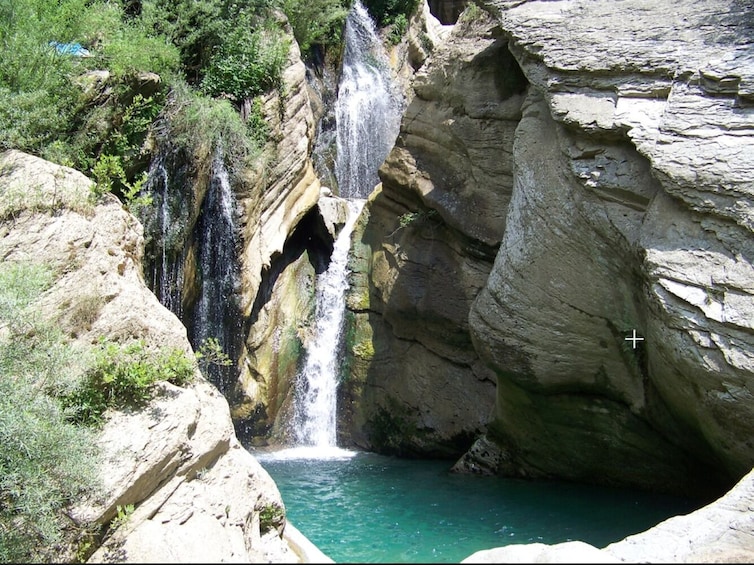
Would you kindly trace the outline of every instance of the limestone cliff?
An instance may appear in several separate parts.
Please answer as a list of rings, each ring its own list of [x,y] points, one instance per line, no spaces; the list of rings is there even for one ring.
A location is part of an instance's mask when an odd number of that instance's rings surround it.
[[[116,515],[117,506],[134,505],[135,511],[117,528],[111,526],[104,539],[97,539],[91,561],[160,562],[297,562],[323,559],[292,526],[286,524],[284,506],[274,481],[236,439],[227,402],[197,371],[194,384],[184,388],[164,383],[157,398],[142,410],[111,411],[98,438],[103,492],[95,499],[80,502],[69,514],[76,522],[106,526]],[[144,238],[141,224],[112,195],[96,206],[88,203],[91,181],[78,172],[13,150],[0,154],[0,193],[2,197],[0,253],[4,261],[35,261],[48,265],[56,274],[55,284],[41,297],[39,305],[49,319],[56,322],[84,351],[103,337],[122,342],[142,338],[148,347],[177,347],[192,355],[185,328],[178,318],[161,305],[145,283],[142,272]]]
[[[531,86],[514,142],[514,185],[505,234],[490,277],[474,303],[469,320],[476,349],[499,376],[494,435],[505,451],[499,467],[508,472],[640,485],[668,490],[715,490],[743,476],[752,467],[750,382],[754,374],[752,223],[754,124],[751,91],[754,68],[750,43],[751,15],[739,1],[667,3],[577,1],[567,2],[488,3]],[[644,339],[635,346],[626,340],[634,330]]]
[[[361,445],[427,453],[445,450],[457,438],[490,425],[487,435],[457,467],[528,476],[549,476],[683,492],[721,492],[754,466],[750,383],[754,374],[752,206],[754,154],[752,15],[738,0],[698,0],[683,3],[583,0],[517,2],[487,1],[468,7],[443,45],[419,69],[414,84],[415,97],[405,114],[397,144],[381,169],[382,189],[371,204],[360,247],[353,252],[369,282],[355,299],[355,334],[372,343],[373,357],[362,369],[363,402],[352,433]],[[497,395],[492,419],[486,419],[494,381]],[[641,342],[626,341],[635,331]]]

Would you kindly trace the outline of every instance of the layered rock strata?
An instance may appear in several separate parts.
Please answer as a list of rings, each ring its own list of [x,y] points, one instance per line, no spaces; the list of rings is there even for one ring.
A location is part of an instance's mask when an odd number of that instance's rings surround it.
[[[351,313],[346,358],[350,371],[342,393],[348,440],[364,448],[392,452],[450,457],[461,452],[475,434],[482,430],[493,406],[494,376],[480,361],[471,342],[467,316],[473,300],[487,279],[496,250],[505,230],[505,214],[511,194],[513,133],[519,118],[525,83],[494,21],[461,21],[416,74],[413,85],[414,95],[405,113],[396,145],[380,169],[381,187],[370,200],[352,251],[353,290],[347,299]]]
[[[551,2],[483,2],[496,19],[530,86],[513,144],[513,186],[501,246],[487,282],[475,300],[468,320],[475,349],[497,376],[497,405],[489,436],[502,450],[487,462],[495,471],[530,476],[556,476],[595,482],[629,484],[670,491],[717,492],[745,474],[753,466],[751,385],[754,374],[752,205],[754,154],[754,51],[751,46],[752,14],[741,1],[729,0],[675,3],[631,1],[566,0]],[[634,345],[626,339],[635,331],[643,339]],[[472,453],[461,465],[474,463]]]
[[[754,145],[752,16],[737,0],[700,0],[683,4],[564,0],[552,2],[485,2],[468,7],[449,36],[418,69],[398,141],[380,170],[381,188],[373,197],[353,247],[353,289],[348,302],[352,313],[347,356],[350,381],[343,392],[349,439],[362,447],[417,454],[447,454],[469,434],[488,425],[488,433],[458,464],[456,469],[629,485],[674,492],[716,495],[752,468],[750,381],[754,375],[752,207]],[[488,421],[485,413],[493,380],[497,382],[494,414]]]

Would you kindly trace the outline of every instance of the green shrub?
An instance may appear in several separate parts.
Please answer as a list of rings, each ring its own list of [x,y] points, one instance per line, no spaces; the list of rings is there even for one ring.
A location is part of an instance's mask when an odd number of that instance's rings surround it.
[[[62,509],[70,503],[78,501],[85,493],[94,491],[96,484],[95,443],[91,433],[66,421],[57,401],[39,389],[33,377],[12,376],[6,373],[0,381],[0,562],[47,562],[51,559],[59,559],[58,547],[63,541],[63,530],[70,525],[61,513]]]
[[[200,81],[203,70],[215,48],[221,41],[227,24],[224,17],[226,1],[220,0],[142,0],[140,20],[145,28],[157,35],[167,37],[178,50],[181,65],[186,77],[193,85]]]
[[[208,62],[207,69],[201,84],[204,92],[216,97],[227,96],[238,106],[247,98],[252,98],[281,86],[282,80],[282,70],[287,58],[289,43],[284,39],[279,31],[271,27],[255,29],[251,17],[242,14],[238,21],[214,50]]]
[[[138,93],[118,112],[116,128],[112,133],[105,146],[106,150],[117,155],[128,156],[135,153],[140,153],[145,140],[152,125],[159,115],[165,104],[164,96],[160,94],[146,97]]]
[[[308,54],[314,45],[321,45],[327,47],[339,44],[350,5],[350,0],[281,0],[281,7],[290,22],[296,40],[303,54]]]
[[[232,361],[224,351],[216,338],[206,338],[201,345],[195,354],[200,366],[201,370],[206,373],[209,365],[222,366],[228,366],[232,365]]]
[[[64,547],[77,533],[70,528],[71,523],[60,511],[97,488],[95,442],[91,431],[75,426],[66,419],[57,397],[70,386],[75,375],[80,373],[81,355],[65,342],[61,333],[44,322],[32,306],[33,301],[53,282],[53,274],[47,267],[3,261],[0,265],[0,326],[5,330],[0,341],[0,562],[40,562],[61,561]]]
[[[397,45],[402,39],[408,28],[408,20],[405,14],[401,13],[396,15],[392,24],[388,38],[390,43],[393,45]]]
[[[124,20],[120,3],[101,0],[0,0],[0,34],[4,55],[0,60],[0,149],[15,148],[54,159],[58,162],[89,172],[113,128],[120,128],[119,117],[129,108],[119,108],[118,94],[136,71],[151,71],[169,76],[179,69],[178,49],[164,37],[148,33],[143,23]],[[115,91],[115,103],[109,94],[96,101],[85,96],[79,77],[92,68],[111,70],[111,78],[108,86]],[[80,43],[90,51],[92,57],[84,58],[59,54],[48,44],[52,41]],[[125,149],[105,147],[105,152],[125,155]],[[123,134],[133,144],[133,130]]]
[[[415,212],[408,212],[399,216],[399,226],[403,228],[437,216],[437,211],[433,209],[428,209]]]
[[[156,352],[150,351],[142,340],[123,345],[103,339],[97,349],[93,363],[82,379],[78,387],[65,397],[68,418],[74,422],[88,424],[97,424],[102,422],[103,414],[108,408],[129,406],[136,407],[142,406],[154,397],[156,382],[166,381],[179,386],[185,386],[193,379],[196,361],[177,348],[167,348]]]
[[[153,72],[163,76],[171,76],[180,69],[180,57],[177,48],[163,36],[148,36],[142,26],[131,24],[123,24],[101,48],[101,59],[104,67],[109,69],[117,78],[127,77],[139,72]]]
[[[92,197],[95,201],[100,199],[104,194],[115,192],[123,197],[126,208],[135,214],[142,208],[151,206],[152,202],[151,195],[140,193],[147,179],[147,173],[143,172],[135,182],[131,183],[127,180],[126,174],[122,162],[122,158],[118,155],[101,155],[92,170],[95,183],[92,189]]]
[[[257,132],[251,129],[252,122],[244,123],[240,114],[228,100],[210,98],[194,91],[186,85],[180,83],[174,88],[171,102],[166,110],[170,125],[171,140],[174,144],[187,150],[200,163],[209,161],[217,146],[223,146],[231,163],[242,164],[259,153]]]
[[[285,518],[285,512],[284,508],[277,504],[273,503],[268,503],[259,510],[259,516],[260,530],[263,534],[279,527],[284,524]]]
[[[365,5],[378,27],[384,27],[392,24],[401,15],[408,20],[418,5],[418,0],[366,0]]]
[[[78,93],[67,83],[61,81],[50,85],[48,89],[15,92],[0,83],[0,150],[15,148],[36,154],[41,154],[47,146],[53,144],[68,127],[76,111],[78,103]]]

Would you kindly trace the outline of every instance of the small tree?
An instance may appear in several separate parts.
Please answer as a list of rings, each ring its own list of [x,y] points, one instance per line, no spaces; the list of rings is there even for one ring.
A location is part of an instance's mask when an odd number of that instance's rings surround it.
[[[280,32],[271,27],[255,29],[251,17],[243,13],[231,28],[221,44],[216,47],[210,59],[206,73],[202,81],[202,89],[211,96],[228,96],[239,108],[244,99],[254,97],[279,87],[282,83],[282,71],[288,54],[289,42],[283,38]]]

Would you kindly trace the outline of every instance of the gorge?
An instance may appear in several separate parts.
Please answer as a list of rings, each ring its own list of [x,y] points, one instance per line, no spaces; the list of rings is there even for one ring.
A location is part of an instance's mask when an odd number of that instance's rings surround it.
[[[215,337],[233,364],[208,368],[192,388],[165,386],[166,395],[141,415],[117,411],[103,433],[112,469],[108,496],[76,513],[109,523],[124,504],[136,504],[132,520],[90,556],[93,562],[125,552],[130,560],[232,559],[251,561],[325,560],[289,523],[275,485],[249,450],[318,441],[289,427],[301,414],[296,390],[314,348],[318,282],[336,261],[332,251],[346,251],[342,343],[324,347],[339,360],[334,443],[341,447],[409,458],[444,459],[455,472],[523,479],[552,479],[697,497],[720,502],[599,550],[577,546],[578,555],[628,561],[675,561],[752,559],[752,378],[754,374],[754,247],[752,213],[754,154],[754,13],[744,0],[695,0],[679,3],[632,0],[480,0],[467,4],[435,2],[442,25],[424,2],[411,14],[404,37],[392,47],[385,63],[398,86],[365,98],[354,87],[383,85],[383,75],[360,75],[345,49],[336,109],[323,99],[322,69],[308,68],[292,40],[282,75],[283,87],[258,97],[269,134],[256,169],[232,161],[232,147],[216,146],[190,156],[172,144],[168,126],[156,127],[147,183],[154,205],[136,218],[109,199],[89,217],[68,201],[59,209],[65,228],[30,204],[3,215],[3,260],[28,255],[45,232],[51,257],[79,257],[73,270],[44,298],[51,311],[73,312],[63,297],[80,287],[108,298],[98,318],[75,338],[90,343],[96,335],[144,336],[191,351]],[[364,131],[334,140],[334,174],[325,176],[313,156],[322,117],[332,110],[338,126],[352,125],[368,101],[377,110],[365,131],[380,134],[378,156],[362,166]],[[6,196],[15,172],[53,167],[5,152],[2,179]],[[48,179],[75,178],[77,199],[90,181],[63,168]],[[571,555],[572,546],[527,548],[529,555]],[[516,548],[474,556],[478,560],[514,559]],[[385,122],[379,102],[396,112],[395,128]],[[348,226],[348,198],[363,204]],[[353,93],[356,107],[343,104]]]

